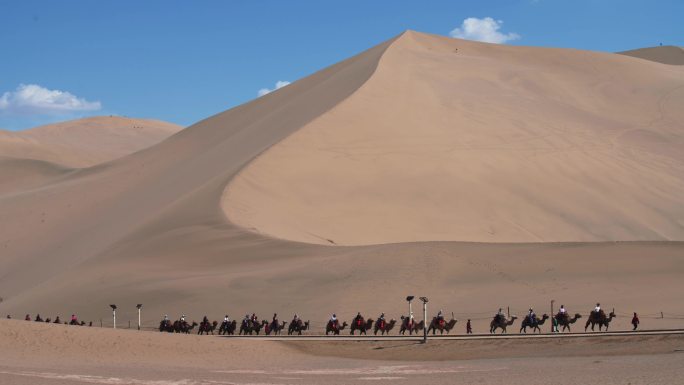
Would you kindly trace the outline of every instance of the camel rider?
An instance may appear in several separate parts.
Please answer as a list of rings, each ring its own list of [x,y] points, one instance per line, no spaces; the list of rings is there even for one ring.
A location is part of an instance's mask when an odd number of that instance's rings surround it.
[[[278,313],[274,313],[272,320],[273,323],[276,324],[278,323],[277,314]]]
[[[567,312],[563,305],[560,306],[562,307],[560,307],[557,319],[565,320],[567,317]]]
[[[532,308],[529,309],[528,318],[530,323],[534,323],[536,320],[536,315],[533,310]]]
[[[186,317],[183,313],[180,318],[181,323],[184,323],[185,321],[185,317]]]
[[[43,322],[43,320],[40,316],[39,314],[38,314],[35,319],[36,322]]]
[[[203,318],[203,319],[202,323],[206,325],[207,324],[209,323],[208,317],[205,315]]]
[[[502,308],[499,308],[498,312],[495,316],[495,317],[498,321],[502,322],[506,320],[506,317],[502,310]]]
[[[72,314],[71,318],[71,322],[72,324],[76,324],[78,323],[77,318],[75,314]]]
[[[255,314],[254,312],[251,317],[251,321],[255,324],[257,324],[258,318]]]
[[[381,314],[378,318],[378,325],[381,325],[381,327],[384,327],[385,323],[385,315],[386,314],[382,313]]]
[[[225,315],[223,322],[226,323],[226,324],[230,322],[229,317],[228,315]]]
[[[363,318],[360,312],[357,312],[357,314],[355,318],[354,317],[354,322],[357,326],[361,326],[361,323]]]
[[[440,309],[437,314],[436,318],[437,322],[439,325],[443,325],[445,322],[444,316],[443,315],[443,311]]]
[[[338,320],[335,313],[333,313],[330,319],[330,321],[331,325],[335,328],[337,328],[338,324]]]
[[[245,327],[246,325],[246,327],[250,325],[250,316],[247,314],[246,314],[242,322]]]
[[[601,310],[600,305],[600,303],[597,303],[595,308],[594,311],[597,315],[600,314]]]

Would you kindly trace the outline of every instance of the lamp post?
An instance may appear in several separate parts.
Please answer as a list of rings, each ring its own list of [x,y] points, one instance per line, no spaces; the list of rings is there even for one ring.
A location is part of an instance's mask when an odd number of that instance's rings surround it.
[[[428,327],[427,320],[427,308],[428,298],[426,297],[420,297],[420,299],[423,303],[424,326],[424,330],[423,343],[427,343],[427,331]]]
[[[117,306],[115,304],[111,304],[110,307],[112,308],[113,316],[113,328],[116,329],[116,312]]]
[[[412,314],[412,306],[411,302],[415,297],[412,295],[410,295],[406,297],[406,301],[408,302],[409,308],[408,316],[410,320],[410,318]]]
[[[555,300],[552,299],[551,302],[551,333],[553,333],[557,330],[555,330],[555,324],[554,326],[555,321],[554,310],[554,306]]]
[[[141,312],[142,304],[138,304],[136,305],[138,312],[138,330],[142,329],[141,328]]]

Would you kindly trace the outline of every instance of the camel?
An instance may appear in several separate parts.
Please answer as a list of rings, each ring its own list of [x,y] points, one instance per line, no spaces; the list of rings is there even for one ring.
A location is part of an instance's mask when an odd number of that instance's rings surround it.
[[[333,325],[332,321],[329,320],[326,326],[326,335],[330,334],[328,333],[333,333],[333,335],[339,335],[341,331],[345,329],[348,325],[346,321],[341,324],[343,325],[339,326]],[[336,324],[339,325],[339,322]]]
[[[424,329],[425,322],[422,320],[418,322],[413,321],[412,325],[409,325],[409,318],[404,316],[401,317],[402,321],[399,333],[403,336],[408,329],[410,336],[414,333],[418,334],[419,331]]]
[[[359,330],[360,334],[366,334],[366,331],[372,329],[374,321],[370,318],[366,321],[365,322],[362,316],[360,319],[357,319],[353,321],[351,326],[350,327],[350,335],[354,335],[354,331]]]
[[[283,321],[280,325],[277,320],[275,322],[271,322],[270,324],[265,327],[265,334],[268,335],[272,334],[277,335],[284,329],[286,324],[287,324],[287,321]]]
[[[497,328],[501,328],[502,330],[502,334],[507,332],[507,326],[511,326],[517,318],[516,316],[512,316],[510,320],[502,320],[497,317],[494,317],[490,324],[490,333],[494,334]]]
[[[592,332],[596,323],[599,327],[599,331],[602,331],[602,327],[605,326],[605,330],[607,331],[610,323],[616,316],[613,309],[607,318],[605,314],[602,309],[598,314],[592,310],[585,325],[585,333],[590,324]]]
[[[230,322],[223,321],[219,328],[219,335],[233,335],[236,329],[236,321],[234,320],[232,321],[228,321]]]
[[[159,330],[160,332],[164,332],[173,333],[174,331],[174,327],[170,320],[162,320],[159,325]]]
[[[211,324],[208,320],[207,322],[201,322],[199,326],[198,333],[200,335],[204,334],[208,335],[210,332],[213,336],[215,330],[218,325],[218,321],[213,321]]]
[[[541,319],[537,319],[533,322],[527,317],[524,318],[521,324],[520,333],[525,333],[526,335],[526,330],[528,327],[532,328],[532,332],[536,331],[541,334],[541,328],[540,330],[539,326],[544,324],[545,322],[549,317],[547,314],[543,314],[542,318]]]
[[[378,335],[377,334],[379,330],[383,336],[386,332],[388,335],[391,330],[392,330],[396,323],[396,319],[392,319],[388,322],[383,321],[385,320],[378,320],[375,322],[374,331],[374,335]]]
[[[433,318],[428,328],[427,332],[429,334],[431,330],[433,335],[435,334],[436,330],[439,330],[442,335],[445,331],[448,335],[450,331],[454,327],[457,322],[457,320],[453,318],[452,314],[452,319],[446,323],[443,319],[441,323],[437,320],[437,316]]]
[[[178,333],[182,333],[189,334],[198,324],[194,320],[190,326],[186,321],[181,321],[179,320],[174,322],[173,326],[174,332]]]
[[[555,316],[559,326],[563,326],[561,331],[565,331],[567,329],[570,333],[570,324],[574,324],[577,320],[578,319],[582,317],[579,313],[576,313],[573,318],[569,318],[567,315],[564,317],[559,314]]]
[[[307,330],[309,329],[310,321],[303,322],[300,318],[299,320],[291,322],[289,327],[288,330],[288,335],[293,335],[291,334],[297,333],[298,335],[302,335],[302,331]]]

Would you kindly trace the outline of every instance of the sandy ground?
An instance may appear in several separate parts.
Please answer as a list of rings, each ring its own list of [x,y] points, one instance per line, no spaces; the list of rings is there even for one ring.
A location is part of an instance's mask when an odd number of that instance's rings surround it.
[[[152,119],[140,119],[112,116],[100,116],[73,120],[41,126],[21,131],[10,131],[0,130],[0,161],[4,158],[35,160],[53,163],[57,167],[77,168],[90,166],[122,157],[151,146],[159,142],[182,129],[182,127],[174,124]]]
[[[684,65],[684,48],[676,46],[660,46],[656,47],[644,48],[620,52],[617,53],[621,54],[636,57],[665,64],[674,65]]]
[[[411,32],[406,33],[385,51],[374,74],[355,93],[251,162],[229,185],[222,204],[230,221],[273,237],[313,243],[355,245],[419,241],[512,242],[588,242],[599,241],[684,240],[684,136],[684,111],[684,68],[619,55],[594,52],[485,44]]]
[[[309,384],[417,383],[460,384],[489,383],[530,384],[593,382],[608,384],[673,384],[682,379],[684,359],[684,340],[680,337],[649,337],[535,342],[531,341],[431,342],[427,345],[399,342],[329,342],[321,343],[299,342],[237,341],[220,338],[40,324],[2,320],[0,324],[0,381],[4,384],[139,384],[146,385],[175,384]]]

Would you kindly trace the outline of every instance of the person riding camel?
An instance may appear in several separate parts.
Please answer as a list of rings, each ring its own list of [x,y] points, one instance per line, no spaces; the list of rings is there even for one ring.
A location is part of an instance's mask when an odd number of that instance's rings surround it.
[[[43,320],[40,315],[41,314],[37,314],[36,319],[35,317],[35,322],[43,322]]]
[[[384,328],[385,324],[385,316],[384,312],[378,317],[378,321],[377,321],[380,328]]]
[[[496,315],[495,316],[495,320],[498,322],[504,322],[506,321],[506,317],[501,308],[500,307]]]
[[[567,320],[568,316],[567,310],[565,309],[564,305],[561,305],[559,312],[556,318],[559,320]]]
[[[532,324],[534,324],[536,321],[536,314],[535,314],[533,309],[531,307],[529,310],[528,317],[528,321]]]
[[[31,321],[31,318],[29,314],[26,314],[25,320],[27,321]]]
[[[256,325],[258,320],[258,318],[255,314],[254,312],[251,317],[251,321]]]
[[[597,303],[595,308],[593,312],[596,313],[597,316],[600,315],[601,311],[600,303]]]
[[[227,315],[225,315],[223,322],[227,324],[228,323],[230,322],[229,316]]]
[[[55,324],[59,324],[61,323],[60,316],[57,316],[54,322]]]
[[[70,323],[73,325],[79,324],[78,323],[78,322],[77,318],[75,314],[72,314]]]
[[[185,323],[185,319],[186,317],[183,313],[180,318],[180,322],[183,323]]]
[[[363,318],[360,312],[357,312],[357,314],[355,318],[354,319],[354,323],[355,323],[357,327],[361,327],[363,322]]]
[[[205,314],[204,318],[203,316],[202,325],[206,325],[205,326],[209,324],[209,321],[207,316]]]
[[[444,316],[443,315],[443,311],[440,309],[438,312],[436,317],[438,324],[443,326],[445,322]]]
[[[329,322],[331,326],[334,330],[338,330],[339,324],[339,322],[337,318],[335,313],[333,313],[329,321]]]

